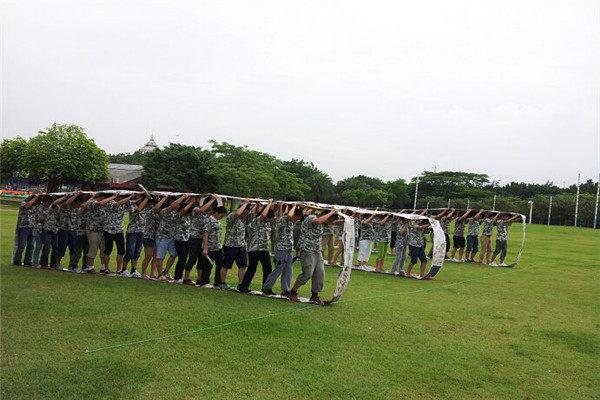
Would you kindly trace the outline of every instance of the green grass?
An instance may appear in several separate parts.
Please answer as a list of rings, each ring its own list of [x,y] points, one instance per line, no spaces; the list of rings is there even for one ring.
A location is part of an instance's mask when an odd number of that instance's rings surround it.
[[[433,398],[490,399],[573,399],[600,398],[600,231],[531,225],[523,261],[516,269],[492,269],[484,266],[447,263],[436,281],[417,281],[355,271],[341,302],[330,307],[304,305],[232,293],[144,281],[13,267],[10,263],[16,209],[2,205],[0,209],[1,235],[1,399],[208,398],[346,399]],[[332,293],[337,271],[327,268],[328,294]],[[510,246],[514,254],[520,230],[514,225]],[[109,347],[148,339],[154,340],[118,347]],[[101,349],[87,354],[85,349]]]

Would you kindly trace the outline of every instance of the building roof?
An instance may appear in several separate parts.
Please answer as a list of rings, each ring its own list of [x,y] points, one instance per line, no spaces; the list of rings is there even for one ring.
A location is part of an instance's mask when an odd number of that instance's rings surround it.
[[[154,139],[153,135],[152,134],[148,142],[141,148],[138,151],[143,154],[146,153],[156,150],[159,148]]]
[[[140,178],[144,170],[142,165],[127,164],[123,164],[109,163],[108,167],[110,178],[110,183],[121,183],[136,180]]]

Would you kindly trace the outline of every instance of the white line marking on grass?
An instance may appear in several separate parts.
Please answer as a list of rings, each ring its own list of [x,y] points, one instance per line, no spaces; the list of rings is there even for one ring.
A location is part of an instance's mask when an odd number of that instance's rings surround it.
[[[260,316],[236,320],[225,323],[210,326],[166,335],[159,337],[155,337],[133,341],[112,345],[97,347],[89,349],[85,349],[86,354],[125,347],[177,337],[195,334],[230,326],[252,321],[259,320],[286,314],[291,314],[309,310],[315,310],[320,307],[313,305],[308,305],[303,307],[287,310],[275,313],[271,313]],[[464,280],[443,285],[401,292],[388,293],[375,296],[365,296],[350,300],[341,300],[336,303],[350,303],[373,299],[393,296],[408,295],[412,294],[432,291],[460,285],[471,282],[484,280],[493,277],[503,276],[508,273],[522,270],[511,269],[503,271],[498,275],[491,275]]]

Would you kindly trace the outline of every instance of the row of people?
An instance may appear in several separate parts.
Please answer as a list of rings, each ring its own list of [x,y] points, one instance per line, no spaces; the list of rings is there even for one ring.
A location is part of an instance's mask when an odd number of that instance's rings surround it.
[[[238,291],[248,292],[259,262],[263,269],[262,290],[265,294],[274,294],[272,287],[281,275],[282,294],[297,301],[297,290],[312,279],[312,302],[321,302],[319,295],[324,285],[324,266],[321,252],[322,226],[342,224],[343,220],[336,217],[337,211],[329,210],[317,214],[312,206],[268,202],[264,204],[245,201],[234,212],[227,214],[225,207],[218,204],[216,194],[205,198],[185,194],[177,198],[170,196],[157,197],[148,193],[125,195],[100,193],[89,195],[79,192],[66,194],[55,199],[47,195],[35,196],[21,205],[17,222],[16,242],[13,263],[19,266],[24,257],[24,265],[39,265],[45,268],[59,268],[68,247],[70,251],[69,269],[79,272],[95,273],[94,262],[100,249],[100,273],[110,274],[110,256],[115,246],[117,251],[116,262],[117,274],[154,280],[170,280],[169,271],[175,264],[174,282],[191,285],[214,286],[227,289],[228,271],[236,264],[238,268]],[[292,266],[295,247],[303,270],[292,285]],[[272,230],[276,238],[273,242],[276,268],[272,270],[269,242]],[[189,274],[195,265],[198,271],[198,279],[193,283]],[[224,239],[222,243],[220,221],[226,217]],[[142,247],[145,251],[140,273],[137,269]],[[124,215],[129,212],[129,223],[124,230]],[[294,224],[300,228],[294,244]],[[83,254],[85,258],[80,270],[76,267]],[[214,266],[213,285],[209,284]]]

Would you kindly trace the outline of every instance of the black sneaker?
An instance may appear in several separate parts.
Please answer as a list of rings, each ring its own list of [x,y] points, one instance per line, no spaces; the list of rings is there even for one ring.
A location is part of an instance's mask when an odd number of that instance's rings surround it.
[[[98,272],[101,274],[110,274],[110,270],[106,269],[102,269]]]
[[[262,292],[265,295],[270,296],[274,296],[277,294],[275,293],[270,289],[263,289]]]
[[[238,285],[237,288],[238,291],[242,293],[249,293],[250,291],[249,289],[245,289],[240,285]]]

